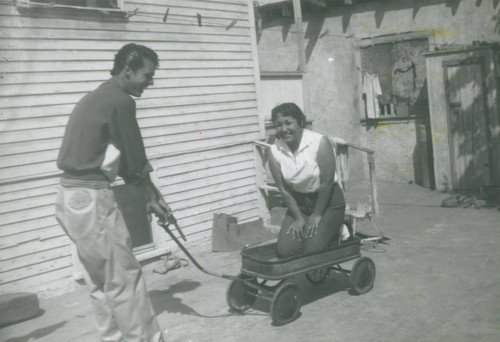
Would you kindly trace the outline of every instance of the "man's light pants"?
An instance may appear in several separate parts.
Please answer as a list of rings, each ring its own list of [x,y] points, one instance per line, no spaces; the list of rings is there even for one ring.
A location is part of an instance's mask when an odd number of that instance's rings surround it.
[[[101,334],[102,341],[148,342],[161,340],[161,333],[150,301],[141,269],[139,264],[132,252],[131,240],[121,212],[118,208],[112,191],[109,187],[97,189],[74,187],[60,187],[57,195],[56,206],[56,217],[70,238],[76,245],[79,257],[87,272],[90,279],[92,305],[96,314],[98,330]]]

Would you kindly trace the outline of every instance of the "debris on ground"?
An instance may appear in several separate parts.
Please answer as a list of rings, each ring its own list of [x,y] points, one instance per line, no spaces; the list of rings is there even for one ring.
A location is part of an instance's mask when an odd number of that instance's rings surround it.
[[[449,208],[467,208],[471,207],[476,209],[485,208],[497,208],[500,210],[500,187],[487,186],[489,187],[482,187],[475,191],[463,191],[449,196],[442,201],[441,206]]]

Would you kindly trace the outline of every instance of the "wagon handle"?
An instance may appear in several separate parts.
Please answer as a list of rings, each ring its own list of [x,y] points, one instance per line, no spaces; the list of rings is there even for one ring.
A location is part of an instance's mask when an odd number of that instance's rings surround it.
[[[215,276],[221,278],[232,280],[239,278],[234,276],[223,274],[221,274],[209,271],[202,267],[195,259],[187,250],[172,232],[169,227],[170,224],[173,224],[179,232],[182,238],[186,241],[185,237],[178,225],[176,220],[174,216],[170,213],[169,215],[165,215],[158,220],[158,224],[162,227],[191,261],[199,270],[209,275]]]
[[[171,212],[168,212],[163,215],[159,218],[158,223],[161,226],[165,228],[165,224],[168,227],[171,223],[176,228],[179,234],[184,241],[188,241],[187,240],[184,234],[178,225],[176,218],[175,218]]]

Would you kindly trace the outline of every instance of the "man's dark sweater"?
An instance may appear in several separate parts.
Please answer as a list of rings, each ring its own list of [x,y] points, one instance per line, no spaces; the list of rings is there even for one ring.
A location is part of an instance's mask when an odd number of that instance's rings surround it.
[[[58,168],[64,171],[62,178],[75,180],[92,181],[107,181],[106,177],[100,170],[108,144],[113,144],[120,152],[120,165],[118,173],[127,183],[137,183],[148,173],[152,170],[145,153],[143,141],[136,118],[136,110],[135,101],[119,87],[116,80],[111,79],[100,85],[97,89],[83,97],[75,107],[70,117],[64,136],[57,163]]]

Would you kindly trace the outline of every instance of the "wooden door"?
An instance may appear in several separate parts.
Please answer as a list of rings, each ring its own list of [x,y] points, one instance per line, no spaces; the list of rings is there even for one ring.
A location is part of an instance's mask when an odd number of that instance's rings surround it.
[[[443,63],[445,74],[448,115],[451,163],[451,171],[454,190],[473,190],[491,183],[490,158],[488,148],[488,126],[483,84],[482,58],[471,58],[466,60],[447,61]]]

